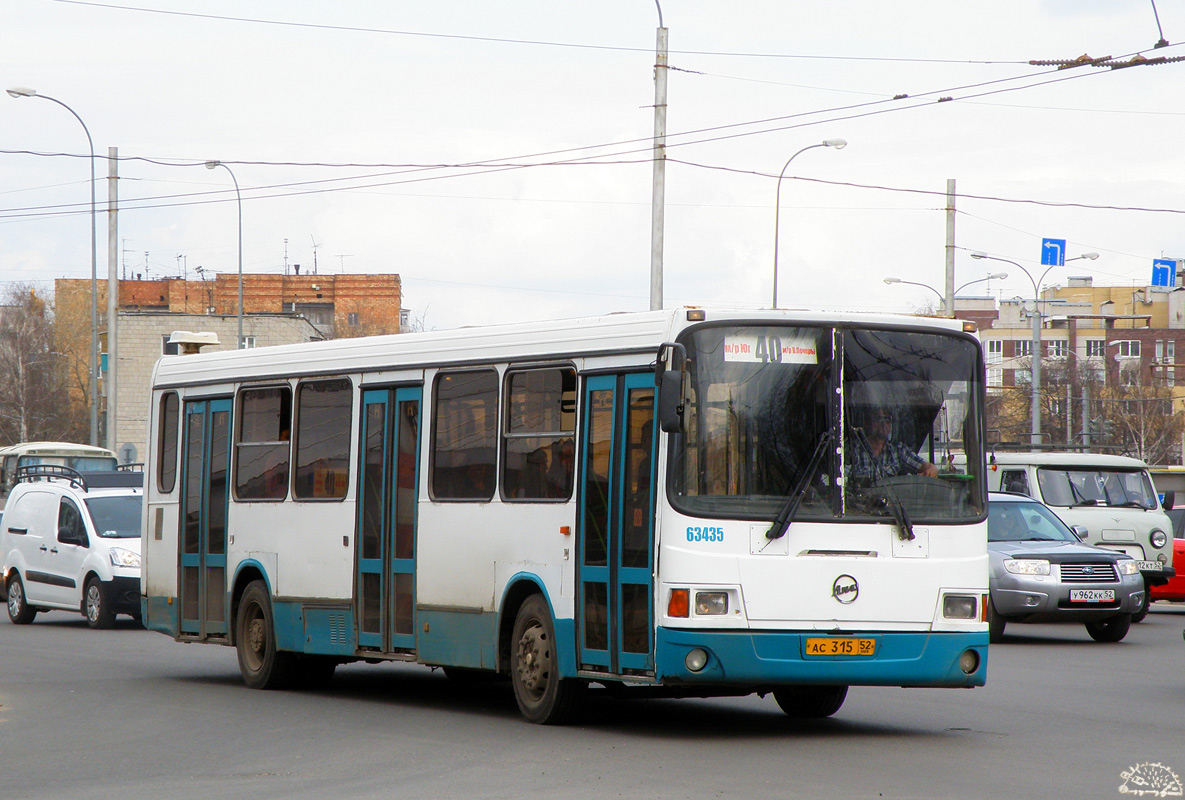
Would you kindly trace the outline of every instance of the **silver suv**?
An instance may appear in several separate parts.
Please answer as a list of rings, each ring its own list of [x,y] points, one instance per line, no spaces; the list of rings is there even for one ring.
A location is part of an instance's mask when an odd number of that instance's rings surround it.
[[[143,472],[80,473],[67,467],[48,465],[20,467],[0,524],[0,592],[6,601],[9,617],[14,624],[29,624],[39,611],[57,609],[80,611],[92,628],[109,628],[118,613],[140,618],[139,591],[141,556],[140,534],[143,487]]]

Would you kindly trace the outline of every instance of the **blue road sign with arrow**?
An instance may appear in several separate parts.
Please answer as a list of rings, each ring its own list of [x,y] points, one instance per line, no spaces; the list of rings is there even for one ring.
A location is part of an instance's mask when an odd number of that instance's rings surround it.
[[[1152,286],[1174,287],[1175,283],[1176,261],[1168,259],[1154,259],[1153,264],[1153,269]]]
[[[1046,238],[1042,240],[1041,260],[1041,264],[1047,266],[1063,266],[1065,257],[1066,243],[1066,239],[1050,239]]]

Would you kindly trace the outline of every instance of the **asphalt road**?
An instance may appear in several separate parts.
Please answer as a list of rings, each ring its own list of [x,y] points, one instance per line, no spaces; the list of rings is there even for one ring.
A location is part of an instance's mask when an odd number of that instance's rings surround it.
[[[181,644],[120,619],[113,631],[89,631],[80,615],[50,612],[24,628],[0,619],[0,781],[6,797],[124,800],[171,798],[635,798],[1114,798],[1144,788],[1124,774],[1185,776],[1185,606],[1158,605],[1120,644],[1095,644],[1080,625],[1009,626],[1006,643],[990,647],[988,686],[971,690],[853,688],[839,714],[828,720],[799,724],[784,718],[772,698],[628,701],[593,695],[579,723],[561,728],[534,726],[521,721],[508,685],[460,688],[437,671],[406,665],[352,665],[340,668],[330,689],[318,693],[249,691],[240,683],[233,649]]]

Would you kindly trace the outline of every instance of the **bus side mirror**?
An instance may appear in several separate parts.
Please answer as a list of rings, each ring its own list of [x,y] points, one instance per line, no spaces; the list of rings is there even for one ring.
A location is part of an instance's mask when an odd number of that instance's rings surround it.
[[[656,360],[655,378],[658,394],[658,414],[660,429],[665,432],[675,433],[683,431],[684,400],[683,396],[684,376],[686,368],[686,351],[684,345],[677,343],[663,343],[659,348]]]

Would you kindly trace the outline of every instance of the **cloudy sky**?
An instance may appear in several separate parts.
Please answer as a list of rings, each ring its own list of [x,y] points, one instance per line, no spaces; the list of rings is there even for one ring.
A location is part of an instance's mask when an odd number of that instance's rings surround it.
[[[1,0],[0,69],[5,87],[29,87],[67,104],[86,122],[99,157],[118,147],[120,274],[153,278],[236,272],[236,212],[230,172],[201,166],[213,158],[229,165],[242,190],[244,272],[398,273],[406,306],[430,329],[649,308],[655,38],[660,9],[654,0],[446,0],[441,2],[158,0],[124,3],[65,0]],[[883,284],[885,275],[944,287],[946,181],[957,181],[956,284],[1011,269],[1010,278],[974,285],[967,293],[1032,296],[1030,280],[1009,265],[970,260],[970,251],[985,251],[1040,272],[1041,239],[1066,238],[1069,255],[1096,250],[1102,257],[1051,270],[1046,283],[1089,273],[1098,284],[1144,285],[1156,258],[1185,255],[1185,62],[1123,68],[1037,66],[1031,60],[1185,56],[1185,0],[899,0],[716,0],[660,0],[670,48],[664,304],[767,307],[771,304],[777,175],[790,156],[827,138],[844,138],[846,149],[815,148],[796,156],[781,184],[778,300],[781,306],[916,312],[937,299],[927,288]],[[51,288],[53,278],[90,276],[88,149],[83,129],[64,108],[43,99],[0,96],[0,282]],[[99,274],[107,275],[107,215],[99,215]],[[107,207],[106,159],[97,162],[99,207]]]

